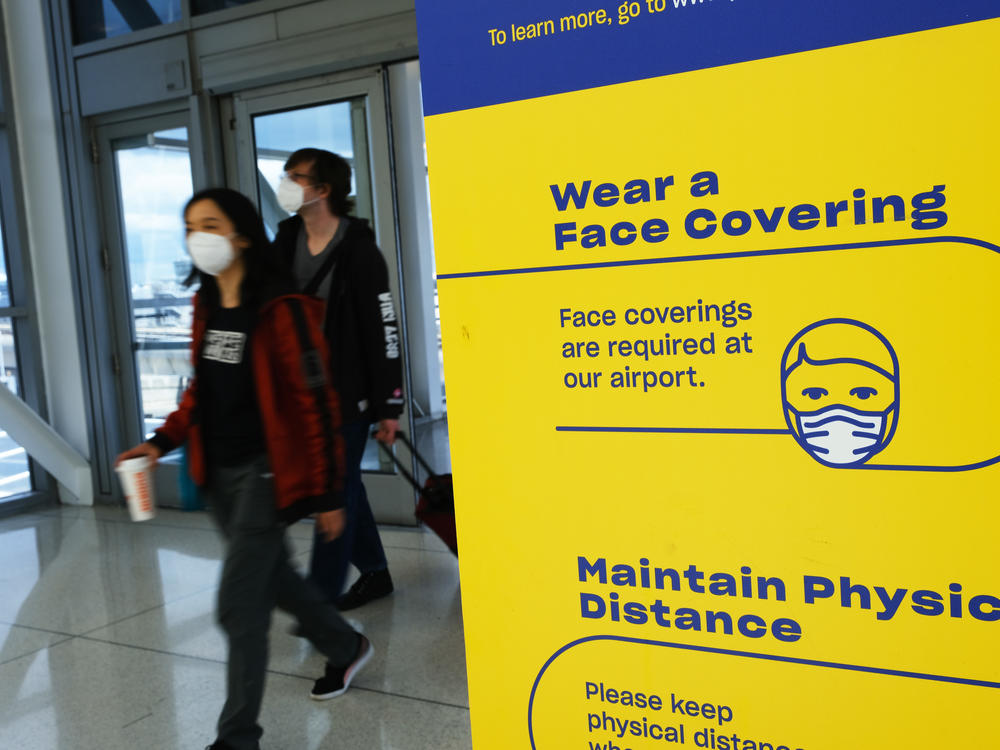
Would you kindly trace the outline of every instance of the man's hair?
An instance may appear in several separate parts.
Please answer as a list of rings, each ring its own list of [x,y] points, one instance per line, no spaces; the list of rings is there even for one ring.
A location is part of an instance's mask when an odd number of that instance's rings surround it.
[[[314,148],[304,148],[293,152],[284,165],[285,172],[291,170],[298,166],[311,163],[311,168],[314,179],[317,184],[329,185],[328,205],[332,213],[338,216],[345,216],[353,211],[354,201],[348,197],[351,191],[351,167],[343,157],[325,150]]]

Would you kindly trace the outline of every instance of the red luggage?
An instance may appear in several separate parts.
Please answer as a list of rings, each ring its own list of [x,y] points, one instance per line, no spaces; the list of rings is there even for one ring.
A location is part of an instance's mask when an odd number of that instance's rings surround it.
[[[436,474],[427,462],[416,450],[404,433],[396,431],[396,439],[403,443],[428,475],[423,485],[413,476],[389,447],[379,442],[380,447],[392,460],[400,472],[411,484],[418,493],[419,497],[415,512],[416,517],[433,531],[457,557],[457,544],[452,474]]]

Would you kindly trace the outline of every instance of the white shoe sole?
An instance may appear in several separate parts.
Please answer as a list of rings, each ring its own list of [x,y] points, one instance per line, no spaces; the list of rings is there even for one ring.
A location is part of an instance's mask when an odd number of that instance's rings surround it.
[[[363,667],[367,664],[374,652],[374,646],[366,639],[369,645],[367,649],[345,673],[343,687],[338,690],[322,694],[310,693],[310,698],[316,701],[323,701],[332,699],[343,695],[348,689],[354,678]]]

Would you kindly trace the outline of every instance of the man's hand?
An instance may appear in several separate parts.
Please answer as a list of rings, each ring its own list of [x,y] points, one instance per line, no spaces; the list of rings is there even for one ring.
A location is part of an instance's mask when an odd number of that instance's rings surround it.
[[[375,439],[384,444],[390,447],[394,443],[399,426],[399,421],[395,419],[384,419],[379,421],[377,430],[374,435]]]
[[[336,509],[315,514],[315,520],[317,529],[324,540],[328,542],[338,538],[343,532],[346,522],[346,513],[344,509]]]
[[[162,454],[159,448],[149,442],[144,442],[118,455],[115,461],[115,467],[125,460],[143,457],[147,457],[151,460],[152,464],[151,468],[155,468],[156,462]]]

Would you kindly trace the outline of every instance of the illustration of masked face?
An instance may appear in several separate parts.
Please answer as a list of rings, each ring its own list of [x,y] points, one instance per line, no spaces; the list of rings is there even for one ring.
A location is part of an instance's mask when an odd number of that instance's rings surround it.
[[[885,448],[894,433],[898,411],[898,376],[894,353],[881,336],[871,328],[855,321],[837,320],[823,322],[800,333],[789,346],[782,364],[782,392],[786,419],[799,445],[820,463],[834,468],[861,465]],[[828,356],[853,353],[861,356]]]
[[[805,413],[795,412],[801,438],[811,455],[822,462],[837,465],[849,465],[865,461],[880,450],[883,446],[887,413],[867,412],[839,406],[833,406],[817,412]]]

